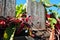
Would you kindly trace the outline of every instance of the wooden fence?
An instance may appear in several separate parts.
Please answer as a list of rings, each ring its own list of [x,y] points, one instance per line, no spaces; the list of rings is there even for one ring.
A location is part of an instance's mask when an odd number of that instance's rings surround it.
[[[32,16],[32,20],[31,18],[33,25],[34,23],[34,27],[41,28],[45,28],[45,13],[44,6],[39,2],[35,2],[37,1],[32,2],[32,0],[28,0],[26,1],[27,3],[27,9],[26,7],[27,11],[26,9],[27,13],[27,15],[28,15]],[[5,16],[3,17],[10,16],[14,17],[15,15],[15,1],[17,0],[0,0],[0,16]]]
[[[32,16],[32,23],[35,25],[33,27],[45,29],[45,13],[44,6],[39,2],[34,1],[30,0],[27,0],[27,14],[31,16]]]
[[[3,17],[10,16],[14,17],[15,15],[15,0],[0,0],[0,16],[5,16]]]

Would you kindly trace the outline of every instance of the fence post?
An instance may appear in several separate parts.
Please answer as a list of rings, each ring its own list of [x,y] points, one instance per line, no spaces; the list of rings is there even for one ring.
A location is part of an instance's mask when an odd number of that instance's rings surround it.
[[[0,16],[3,16],[3,10],[4,12],[3,8],[5,8],[3,6],[5,5],[1,5],[4,3],[2,2],[4,1],[0,0]]]
[[[15,0],[0,0],[0,16],[4,16],[4,17],[8,16],[15,17]]]
[[[45,13],[44,6],[39,2],[33,1],[32,3],[32,0],[27,0],[27,15],[31,15],[32,16],[32,20],[31,18],[33,24],[35,25],[33,27],[45,29]]]

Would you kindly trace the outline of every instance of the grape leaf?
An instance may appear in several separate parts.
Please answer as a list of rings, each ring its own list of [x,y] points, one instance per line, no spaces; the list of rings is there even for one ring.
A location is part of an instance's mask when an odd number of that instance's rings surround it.
[[[50,22],[51,28],[54,29],[55,28],[54,25],[55,24],[57,23],[56,19],[52,18],[48,18],[48,19]]]

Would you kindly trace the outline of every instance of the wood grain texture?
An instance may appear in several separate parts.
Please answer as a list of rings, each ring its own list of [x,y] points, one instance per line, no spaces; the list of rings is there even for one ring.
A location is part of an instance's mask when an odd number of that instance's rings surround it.
[[[3,17],[9,16],[14,17],[15,15],[15,0],[0,0],[0,16],[5,16]]]
[[[34,27],[45,29],[45,13],[44,6],[39,2],[35,2],[37,1],[32,2],[32,0],[27,0],[27,15],[28,15],[32,16],[32,20],[31,18],[33,24],[34,24],[33,28]]]

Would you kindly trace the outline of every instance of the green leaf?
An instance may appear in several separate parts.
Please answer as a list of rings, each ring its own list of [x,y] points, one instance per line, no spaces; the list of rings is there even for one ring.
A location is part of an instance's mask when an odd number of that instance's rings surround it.
[[[44,7],[48,7],[52,6],[52,5],[49,0],[42,0],[42,3],[46,6]]]
[[[16,12],[16,17],[18,18],[20,17],[18,16],[24,12],[26,12],[26,4],[22,5],[24,4],[19,4],[21,5],[16,5],[16,10],[15,14]]]
[[[56,24],[57,23],[56,19],[52,18],[48,18],[48,20],[52,21],[51,22]]]
[[[59,6],[55,4],[52,6],[57,7]]]
[[[35,1],[37,0],[33,0],[31,1]]]
[[[52,6],[59,8],[60,8],[60,3],[59,4],[55,4]]]
[[[48,18],[48,19],[50,22],[51,28],[54,29],[55,27],[54,26],[56,25],[53,25],[57,23],[56,19],[52,18]]]
[[[16,26],[12,24],[8,27],[7,27],[4,33],[3,40],[10,40],[11,36],[13,37],[14,37],[14,34],[16,33],[14,33],[16,29]],[[13,36],[12,35],[13,33]]]
[[[52,12],[56,19],[57,17],[58,19],[58,15],[59,16],[57,11],[53,10],[52,9],[51,14]]]
[[[13,33],[15,29],[7,28],[5,29],[7,30],[5,30],[3,39],[6,40],[10,40],[10,38]]]

